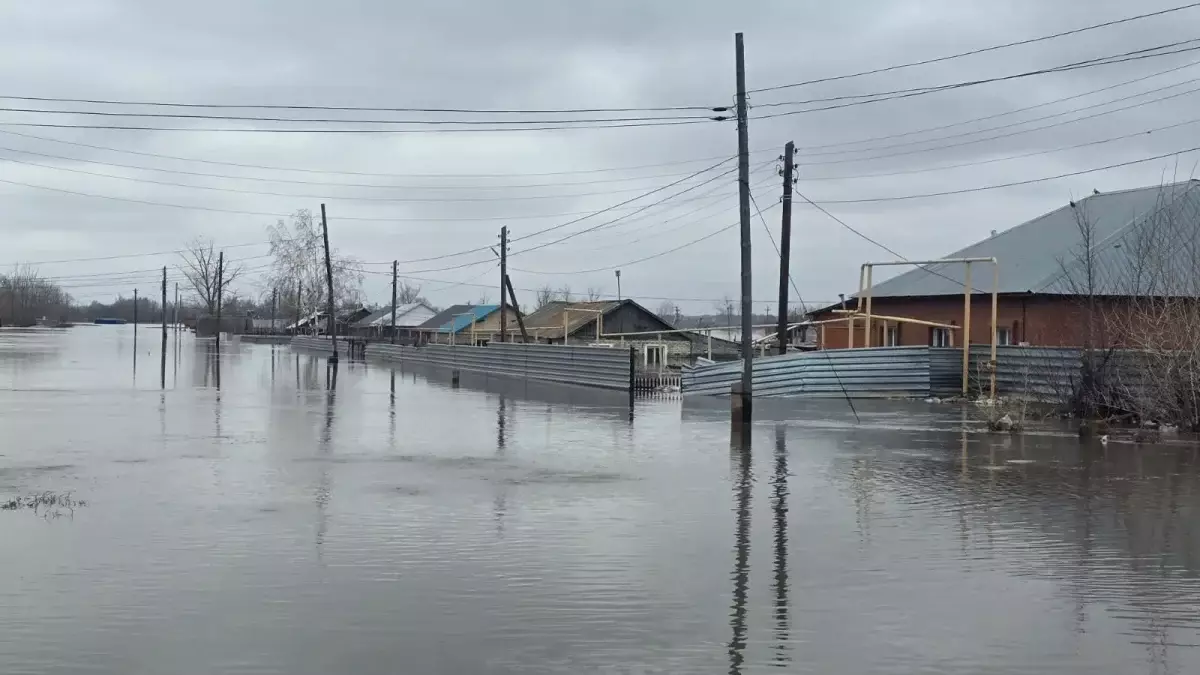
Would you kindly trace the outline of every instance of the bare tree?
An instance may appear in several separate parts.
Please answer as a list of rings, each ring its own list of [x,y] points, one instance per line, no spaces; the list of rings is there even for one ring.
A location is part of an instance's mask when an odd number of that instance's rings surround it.
[[[185,252],[181,254],[184,263],[178,266],[195,296],[198,304],[210,315],[215,313],[219,291],[218,286],[218,272],[219,253],[215,251],[213,241],[205,237],[197,237],[188,244]],[[224,290],[241,275],[242,266],[226,258],[224,262],[224,270],[221,274],[222,286]]]
[[[668,300],[660,303],[655,310],[656,315],[666,321],[670,321],[679,311],[677,306],[672,302]]]
[[[428,302],[421,294],[422,286],[411,284],[407,282],[399,282],[397,288],[397,304],[409,304],[417,302]]]
[[[565,285],[558,290],[558,299],[564,302],[572,302],[573,298],[571,289],[569,285]]]
[[[535,311],[544,307],[557,299],[557,293],[551,286],[545,285],[536,291],[534,307]]]
[[[301,313],[327,305],[327,283],[324,262],[324,249],[321,229],[309,210],[303,209],[292,215],[289,223],[281,220],[267,228],[273,260],[267,284],[280,291],[281,313],[288,315],[296,313],[296,288],[302,286]],[[340,254],[336,249],[331,249],[330,256],[333,275],[334,303],[338,309],[361,305],[363,274],[362,264],[358,259]]]
[[[588,286],[585,292],[586,301],[593,302],[597,301],[601,299],[601,294],[600,290],[595,287]]]
[[[40,318],[59,320],[65,319],[71,303],[71,297],[55,283],[40,277],[35,269],[24,266],[18,266],[9,274],[0,274],[0,321],[9,325],[23,326],[32,325]]]

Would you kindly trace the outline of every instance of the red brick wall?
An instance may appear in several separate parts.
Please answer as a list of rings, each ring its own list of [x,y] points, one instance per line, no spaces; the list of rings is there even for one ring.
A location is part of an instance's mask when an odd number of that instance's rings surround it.
[[[999,297],[997,316],[999,326],[1011,330],[1014,344],[1022,341],[1041,346],[1079,346],[1084,344],[1087,330],[1086,313],[1080,299],[1052,296],[1014,295]],[[919,298],[875,298],[872,304],[873,313],[962,326],[964,309],[962,296]],[[971,344],[991,344],[991,296],[976,295],[971,299]],[[899,337],[901,346],[930,345],[930,327],[913,324],[901,324]],[[822,346],[826,348],[847,348],[848,323],[841,322],[823,325],[824,340]],[[872,346],[881,346],[883,320],[875,318]],[[860,319],[855,331],[854,347],[865,346],[864,322]],[[837,318],[837,314],[830,312],[813,316],[815,320]],[[953,331],[954,346],[961,346],[961,329]]]

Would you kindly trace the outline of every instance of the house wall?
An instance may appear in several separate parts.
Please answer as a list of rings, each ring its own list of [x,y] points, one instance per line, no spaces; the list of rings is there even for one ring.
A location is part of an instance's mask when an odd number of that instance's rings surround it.
[[[604,316],[603,325],[604,334],[639,332],[662,330],[673,330],[670,326],[654,315],[640,309],[636,304],[625,303]],[[595,340],[596,334],[596,326],[595,317],[593,313],[584,325],[575,330],[571,335],[572,340],[581,339]],[[663,340],[687,340],[677,334],[663,334]],[[572,325],[576,325],[575,312],[571,312]],[[647,336],[636,336],[641,340]],[[581,317],[586,313],[580,312]]]
[[[1083,346],[1087,337],[1087,313],[1082,299],[1074,297],[1027,295],[1012,295],[999,297],[997,316],[998,325],[1011,331],[1013,343],[1025,342],[1037,346]],[[883,314],[963,326],[963,297],[944,296],[927,298],[875,298],[872,303],[872,314]],[[970,340],[972,344],[991,344],[991,296],[974,295],[971,304],[971,331]],[[818,332],[818,343],[825,349],[847,348],[849,336],[848,323],[825,324]],[[902,323],[900,327],[899,346],[930,345],[930,327]],[[876,319],[873,323],[872,346],[882,346],[885,321]],[[854,347],[866,346],[864,322],[860,319],[855,330]],[[1121,304],[1119,300],[1097,299],[1101,311],[1119,311]],[[814,320],[825,320],[839,317],[831,311],[813,315]],[[953,331],[953,346],[961,346],[961,329]]]

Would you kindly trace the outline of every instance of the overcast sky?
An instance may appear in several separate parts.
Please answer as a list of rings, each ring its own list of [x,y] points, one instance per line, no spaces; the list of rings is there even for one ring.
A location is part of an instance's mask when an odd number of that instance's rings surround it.
[[[392,261],[436,257],[494,244],[501,224],[511,228],[513,285],[528,290],[548,284],[616,296],[613,270],[620,268],[622,292],[652,307],[671,297],[687,312],[704,312],[740,291],[736,226],[670,254],[634,263],[718,231],[738,220],[733,174],[700,185],[733,163],[630,204],[524,241],[521,237],[659,189],[736,153],[736,127],[730,122],[629,128],[451,133],[336,134],[109,130],[8,125],[12,123],[223,128],[384,128],[380,125],[295,124],[14,112],[12,108],[358,119],[502,119],[485,115],[125,107],[3,99],[0,115],[0,264],[31,262],[46,276],[80,275],[61,282],[85,302],[154,287],[153,273],[101,276],[170,265],[175,280],[173,254],[70,263],[48,261],[176,250],[198,235],[209,236],[252,270],[266,264],[265,228],[279,215],[328,203],[332,245],[383,273]],[[1181,0],[1064,2],[864,1],[693,2],[593,1],[415,2],[212,1],[204,3],[65,0],[0,3],[0,95],[218,104],[290,104],[336,106],[542,109],[729,105],[734,100],[734,32],[744,31],[750,90],[893,65],[1038,36],[1181,4]],[[950,196],[872,203],[836,202],[971,188],[1070,173],[1200,146],[1200,123],[1076,149],[1060,149],[1198,119],[1195,93],[1200,51],[871,104],[750,121],[752,185],[767,224],[778,239],[780,182],[773,159],[789,139],[799,146],[799,191],[860,231],[908,258],[938,257],[1092,192],[1132,188],[1192,174],[1198,153],[1022,186]],[[753,94],[751,117],[810,107],[767,104],[887,91],[1011,74],[1196,38],[1200,8],[1058,39],[889,73]],[[806,205],[796,205],[792,273],[806,301],[823,301],[855,290],[860,262],[895,258]],[[400,265],[438,304],[498,298],[492,253],[486,252]],[[752,225],[756,311],[776,307],[778,258],[758,218]],[[365,291],[372,302],[386,302],[390,279],[368,274]],[[1174,98],[1038,131],[1028,130],[1176,94]],[[1013,114],[1005,113],[1143,77],[1142,81]],[[535,251],[521,251],[621,217],[625,219]],[[850,142],[953,124],[950,129],[859,143]],[[252,272],[239,285],[246,294],[263,292]],[[692,186],[700,186],[649,210],[634,210]],[[617,116],[697,114],[633,112]]]

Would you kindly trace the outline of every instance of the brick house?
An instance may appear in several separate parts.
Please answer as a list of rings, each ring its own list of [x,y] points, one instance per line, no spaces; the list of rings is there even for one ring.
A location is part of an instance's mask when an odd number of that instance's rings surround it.
[[[1087,338],[1089,320],[1097,310],[1120,312],[1138,292],[1129,290],[1138,253],[1151,230],[1162,240],[1163,222],[1170,221],[1172,242],[1182,235],[1193,241],[1200,229],[1200,180],[1092,195],[947,255],[946,259],[995,258],[998,266],[997,343],[1043,346],[1082,346]],[[913,268],[871,286],[871,313],[943,325],[934,326],[875,318],[872,322],[871,346],[961,346],[963,340],[965,264],[944,263]],[[991,343],[992,263],[972,263],[970,344]],[[842,310],[866,311],[857,293],[841,303],[816,310],[809,317],[819,325],[817,340],[822,348],[845,348],[852,343],[848,321],[835,321],[847,315]],[[856,320],[852,344],[859,348],[868,342],[863,319]],[[1091,239],[1091,258],[1085,255],[1084,237]],[[1086,293],[1089,278],[1092,291]]]

